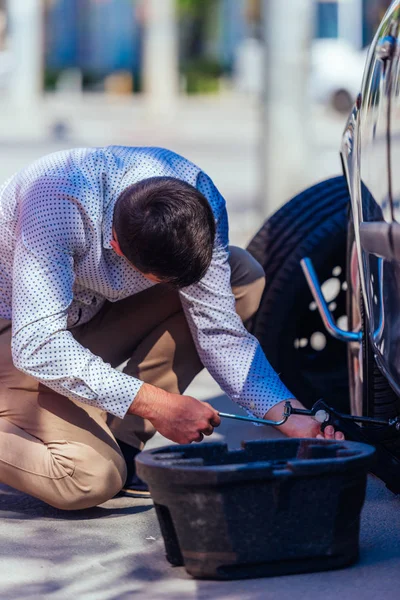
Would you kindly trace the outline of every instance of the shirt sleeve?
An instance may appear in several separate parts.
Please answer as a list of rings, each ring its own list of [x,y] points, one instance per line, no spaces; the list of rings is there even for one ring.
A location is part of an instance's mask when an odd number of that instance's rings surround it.
[[[29,191],[22,205],[16,242],[13,271],[12,326],[12,357],[16,367],[62,395],[102,409],[122,418],[142,385],[141,381],[118,371],[78,343],[67,329],[68,310],[73,298],[74,262],[85,249],[87,242],[83,216],[78,205],[68,193],[60,193],[58,189],[52,193],[48,181],[45,188],[47,192],[43,195],[43,188],[38,181]]]
[[[266,358],[256,338],[247,331],[235,309],[235,299],[231,289],[228,244],[228,223],[225,202],[209,178],[202,173],[198,180],[197,187],[208,199],[216,217],[217,231],[216,240],[211,264],[206,274],[200,282],[180,291],[183,308],[202,363],[228,396],[251,414],[261,418],[276,403],[294,397],[283,383]]]

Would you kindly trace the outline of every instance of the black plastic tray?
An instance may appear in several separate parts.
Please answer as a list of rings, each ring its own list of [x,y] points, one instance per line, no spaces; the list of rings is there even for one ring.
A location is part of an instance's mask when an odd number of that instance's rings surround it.
[[[360,514],[365,497],[367,471],[371,465],[374,448],[363,443],[307,439],[248,441],[241,450],[228,451],[226,445],[208,443],[197,445],[173,446],[142,452],[136,459],[138,475],[148,483],[154,502],[165,543],[167,558],[172,565],[183,565],[190,574],[197,578],[231,579],[316,571],[341,567],[354,563],[358,559]]]

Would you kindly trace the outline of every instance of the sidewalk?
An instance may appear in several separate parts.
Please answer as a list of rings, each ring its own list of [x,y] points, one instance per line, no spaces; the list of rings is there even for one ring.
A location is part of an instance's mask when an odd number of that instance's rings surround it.
[[[362,515],[361,538],[361,555],[359,563],[350,568],[330,572],[228,582],[198,581],[188,576],[183,568],[173,568],[165,561],[163,544],[152,503],[148,500],[121,498],[113,499],[99,507],[79,512],[62,512],[4,486],[0,486],[0,509],[1,569],[0,598],[7,600],[73,600],[128,600],[132,599],[161,600],[317,600],[381,600],[397,600],[399,596],[400,578],[400,499],[392,495],[379,480],[370,477],[366,503]],[[233,446],[238,446],[241,439],[278,435],[274,430],[242,423],[224,421],[215,437],[219,440],[225,439]],[[212,404],[222,410],[234,412],[240,410],[223,396],[218,395],[218,390],[207,375],[201,374],[192,385],[190,393],[204,399],[212,397]],[[158,438],[157,443],[163,445],[166,441]]]

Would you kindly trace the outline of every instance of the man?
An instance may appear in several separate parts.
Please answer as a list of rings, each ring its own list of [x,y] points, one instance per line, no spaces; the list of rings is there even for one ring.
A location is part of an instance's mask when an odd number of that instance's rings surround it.
[[[257,310],[264,283],[262,268],[242,249],[228,249],[228,228],[225,203],[210,179],[193,164],[172,152],[157,148],[112,148],[78,149],[45,156],[6,182],[0,192],[0,480],[59,508],[78,509],[94,506],[114,496],[124,485],[141,494],[147,491],[134,477],[133,457],[156,430],[177,443],[199,441],[221,423],[217,411],[207,404],[181,394],[204,365],[231,398],[258,417],[281,418],[283,401],[293,398],[264,356],[258,343],[241,324]],[[281,429],[289,436],[322,436],[319,426],[312,418],[292,417]],[[342,434],[328,429],[324,436],[341,438]],[[125,362],[124,373],[116,369]]]

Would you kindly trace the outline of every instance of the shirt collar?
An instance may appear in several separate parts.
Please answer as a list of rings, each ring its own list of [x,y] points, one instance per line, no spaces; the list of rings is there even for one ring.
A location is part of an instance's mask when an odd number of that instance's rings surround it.
[[[110,199],[106,205],[104,212],[103,222],[102,226],[103,246],[106,249],[112,249],[111,242],[113,238],[112,230],[114,210],[116,203],[122,192],[138,180],[136,173],[134,169],[128,169],[128,171],[123,174],[121,179],[117,188],[110,191]]]
[[[103,219],[102,227],[103,247],[106,249],[112,249],[111,242],[113,238],[112,230],[113,224],[113,216],[116,199],[113,199],[108,205],[105,212]]]

